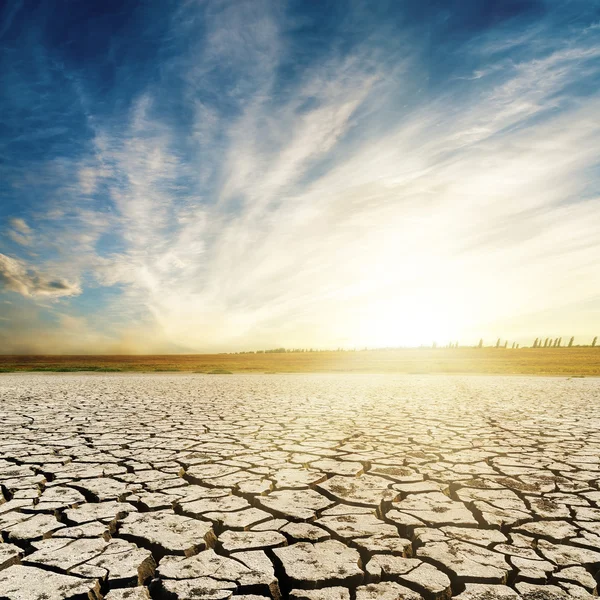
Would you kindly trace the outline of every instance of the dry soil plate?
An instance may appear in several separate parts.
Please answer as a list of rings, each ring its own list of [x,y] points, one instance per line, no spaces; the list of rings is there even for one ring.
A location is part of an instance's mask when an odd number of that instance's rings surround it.
[[[509,377],[248,375],[244,376],[169,375],[18,375],[0,375],[0,598],[14,600],[179,598],[183,599],[270,598],[333,600],[480,598],[591,598],[596,592],[600,562],[600,384],[598,380]]]

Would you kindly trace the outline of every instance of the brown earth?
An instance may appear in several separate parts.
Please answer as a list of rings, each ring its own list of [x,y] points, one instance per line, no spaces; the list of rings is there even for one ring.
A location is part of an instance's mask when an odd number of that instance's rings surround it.
[[[238,354],[140,355],[98,355],[58,356],[44,355],[26,356],[0,355],[0,371],[20,371],[43,370],[49,371],[110,370],[149,372],[166,371],[209,372],[217,370],[236,372],[285,373],[318,372],[400,373],[520,374],[543,375],[600,376],[600,347],[583,347],[540,349],[465,348],[454,349],[435,349],[429,348],[343,352],[338,351]]]

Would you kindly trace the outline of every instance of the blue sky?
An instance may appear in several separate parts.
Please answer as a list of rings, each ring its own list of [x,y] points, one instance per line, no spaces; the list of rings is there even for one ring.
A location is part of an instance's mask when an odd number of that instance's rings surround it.
[[[410,345],[503,338],[529,344],[535,336],[574,336],[584,344],[600,331],[600,3],[587,0],[325,1],[23,1],[3,2],[0,23],[0,344],[2,352],[124,352],[225,351],[286,346],[336,347]]]

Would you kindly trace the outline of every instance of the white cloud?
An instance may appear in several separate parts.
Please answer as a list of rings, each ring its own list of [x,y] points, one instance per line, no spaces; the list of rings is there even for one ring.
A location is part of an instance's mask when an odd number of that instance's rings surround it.
[[[54,298],[77,295],[81,293],[81,289],[78,284],[70,282],[63,278],[50,276],[21,260],[0,254],[0,287],[27,297],[32,296]]]
[[[23,246],[29,246],[32,242],[32,231],[23,218],[12,218],[9,222],[11,229],[8,230],[8,235],[11,240]]]

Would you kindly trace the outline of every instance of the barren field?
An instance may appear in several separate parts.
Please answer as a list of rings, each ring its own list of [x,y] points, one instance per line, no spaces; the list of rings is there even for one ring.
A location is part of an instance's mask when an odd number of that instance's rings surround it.
[[[19,374],[0,375],[0,599],[26,600],[91,599],[238,599],[376,600],[460,598],[464,600],[591,598],[596,592],[600,566],[600,387],[598,379],[416,375],[306,375],[88,374]]]
[[[337,351],[237,354],[144,355],[22,356],[0,355],[0,371],[50,371],[105,370],[152,372],[169,371],[206,372],[226,370],[234,372],[285,373],[349,372],[364,373],[401,373],[422,374],[427,373],[569,375],[574,376],[600,376],[600,347],[582,347],[536,349],[532,348],[515,349],[462,347],[454,349],[440,348],[421,348],[348,352]]]

